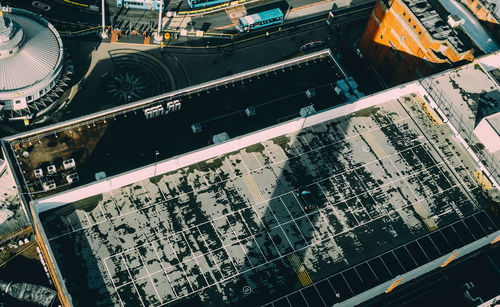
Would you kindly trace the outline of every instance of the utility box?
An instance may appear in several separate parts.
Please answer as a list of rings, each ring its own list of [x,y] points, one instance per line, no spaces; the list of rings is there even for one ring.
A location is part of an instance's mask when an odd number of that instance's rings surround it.
[[[308,106],[301,108],[300,112],[300,116],[302,117],[306,117],[315,113],[317,113],[316,112],[313,106],[311,105],[309,106]]]
[[[213,143],[216,144],[222,143],[228,141],[230,139],[227,133],[225,132],[223,132],[219,134],[213,136]]]
[[[193,133],[198,133],[202,131],[202,127],[200,123],[198,122],[195,123],[191,125],[191,130],[192,128]]]
[[[311,89],[306,90],[305,95],[306,93],[307,98],[310,98],[308,99],[315,97],[316,95],[316,90],[313,88],[309,88]]]
[[[251,117],[256,115],[256,111],[254,106],[248,106],[245,110],[245,115],[246,113],[247,117]]]

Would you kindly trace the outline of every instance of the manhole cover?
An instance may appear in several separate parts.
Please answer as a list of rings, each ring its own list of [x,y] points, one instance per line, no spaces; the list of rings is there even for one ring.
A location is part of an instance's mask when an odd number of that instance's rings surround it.
[[[249,286],[244,286],[243,289],[243,293],[246,294],[250,294],[252,290],[251,289]]]
[[[369,146],[365,145],[363,147],[362,145],[362,150],[365,152],[369,152],[370,150]]]

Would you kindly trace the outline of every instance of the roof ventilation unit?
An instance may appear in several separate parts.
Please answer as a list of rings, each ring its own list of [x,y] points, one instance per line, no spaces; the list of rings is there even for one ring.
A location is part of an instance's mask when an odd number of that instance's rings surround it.
[[[49,175],[57,174],[55,173],[57,172],[56,169],[55,165],[50,165],[47,167],[47,171]]]
[[[102,172],[95,173],[95,177],[96,181],[98,181],[106,178],[107,176],[105,172],[104,171],[100,171]]]
[[[191,125],[191,130],[192,128],[193,133],[198,133],[202,131],[202,127],[200,123],[198,122],[195,123]]]
[[[77,182],[79,179],[79,177],[77,173],[73,173],[71,174],[66,176],[67,181],[71,184],[72,183]]]
[[[309,99],[312,98],[316,96],[316,90],[314,88],[310,88],[308,89],[307,89],[305,93],[308,99],[309,97]]]
[[[73,168],[77,167],[76,166],[75,160],[73,158],[69,158],[71,159],[68,159],[64,161],[63,162],[64,169],[67,170]]]
[[[166,114],[177,111],[181,109],[181,105],[180,100],[173,100],[175,101],[171,101],[166,104],[167,110]]]
[[[219,134],[213,136],[213,143],[216,144],[222,143],[229,140],[230,139],[227,133],[225,132],[223,132]]]
[[[256,111],[254,106],[248,106],[245,110],[245,115],[246,113],[247,117],[255,116],[256,115]]]
[[[308,106],[301,108],[300,112],[300,116],[302,117],[306,117],[315,113],[317,113],[316,112],[313,106],[311,105],[309,106]]]
[[[35,178],[39,178],[43,177],[43,170],[41,169],[36,169],[35,168],[34,173]]]
[[[44,191],[48,191],[56,188],[56,184],[55,184],[54,180],[50,180],[50,181],[45,182],[42,184]]]
[[[144,109],[144,113],[146,118],[149,119],[157,117],[162,115],[166,112],[165,111],[162,105],[156,105],[156,106]]]

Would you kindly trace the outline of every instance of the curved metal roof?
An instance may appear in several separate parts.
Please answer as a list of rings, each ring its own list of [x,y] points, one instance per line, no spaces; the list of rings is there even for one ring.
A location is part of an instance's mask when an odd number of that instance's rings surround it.
[[[62,42],[60,36],[52,25],[42,18],[30,12],[18,9],[12,9],[12,12],[3,12],[5,23],[6,24],[12,20],[14,24],[21,28],[24,34],[24,38],[18,51],[14,54],[5,58],[0,58],[0,92],[15,91],[28,87],[44,79],[52,74],[62,62]],[[0,42],[0,49],[2,44]]]

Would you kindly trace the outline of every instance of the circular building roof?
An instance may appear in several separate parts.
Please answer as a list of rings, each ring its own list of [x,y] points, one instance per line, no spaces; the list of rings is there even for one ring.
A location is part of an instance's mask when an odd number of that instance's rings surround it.
[[[62,62],[63,54],[62,41],[56,29],[46,20],[28,11],[12,8],[0,8],[0,93],[4,92],[16,92],[28,88],[50,76],[58,69]]]

